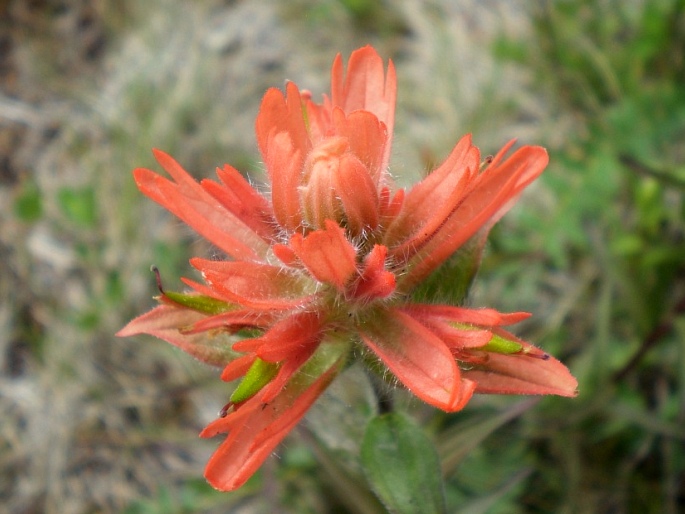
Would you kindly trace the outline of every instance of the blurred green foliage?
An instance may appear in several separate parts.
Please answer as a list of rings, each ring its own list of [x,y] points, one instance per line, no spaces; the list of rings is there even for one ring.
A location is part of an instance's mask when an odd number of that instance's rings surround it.
[[[557,428],[551,433],[546,410],[537,409],[526,416],[524,428],[537,450],[532,486],[521,498],[526,512],[623,512],[656,513],[681,511],[685,503],[685,457],[683,450],[685,411],[685,384],[683,380],[685,345],[679,325],[685,312],[685,210],[683,203],[685,154],[685,2],[658,0],[627,2],[605,0],[542,2],[534,13],[534,41],[522,43],[501,37],[494,49],[501,60],[530,71],[541,96],[561,118],[571,118],[571,130],[561,138],[550,132],[551,166],[541,180],[545,188],[544,213],[525,208],[517,223],[494,231],[492,241],[492,260],[509,259],[520,264],[509,269],[493,266],[483,275],[496,274],[511,291],[520,291],[532,285],[540,291],[550,290],[553,275],[571,274],[565,282],[572,307],[553,332],[544,334],[545,341],[558,340],[581,383],[581,397],[553,422]]]
[[[68,221],[80,227],[89,228],[93,227],[97,222],[97,213],[95,191],[89,187],[76,189],[70,188],[64,188],[57,192],[57,200],[62,211]]]

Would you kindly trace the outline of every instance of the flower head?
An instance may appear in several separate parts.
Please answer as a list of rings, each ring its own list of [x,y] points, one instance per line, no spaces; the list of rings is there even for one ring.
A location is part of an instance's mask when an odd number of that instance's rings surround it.
[[[395,189],[388,173],[396,94],[396,75],[391,61],[387,68],[372,46],[353,51],[345,73],[340,55],[333,61],[331,94],[319,105],[293,83],[266,92],[256,122],[257,141],[269,176],[270,198],[253,189],[238,171],[227,165],[217,171],[219,182],[204,180],[197,184],[169,155],[155,149],[155,156],[172,181],[144,168],[133,171],[139,190],[171,211],[226,254],[227,260],[191,259],[191,264],[202,274],[202,283],[184,279],[191,292],[162,292],[159,306],[132,321],[117,334],[123,336],[145,333],[159,337],[206,362],[224,367],[222,380],[241,380],[221,416],[202,431],[202,437],[229,434],[207,465],[206,478],[218,489],[233,490],[246,481],[348,362],[356,345],[368,349],[412,394],[449,413],[463,408],[474,393],[576,395],[577,382],[560,362],[502,328],[528,317],[527,313],[501,314],[493,310],[411,302],[410,292],[468,242],[481,248],[489,229],[512,204],[520,192],[542,172],[548,161],[544,148],[525,146],[505,157],[514,142],[508,144],[490,161],[484,164],[469,135],[462,138],[442,164],[409,190]]]

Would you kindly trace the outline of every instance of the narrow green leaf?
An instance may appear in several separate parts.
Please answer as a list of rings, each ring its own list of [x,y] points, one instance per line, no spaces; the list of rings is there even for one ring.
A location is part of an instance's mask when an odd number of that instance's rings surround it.
[[[232,310],[235,306],[228,303],[208,296],[195,294],[182,293],[171,291],[165,291],[161,298],[165,297],[173,302],[193,310],[210,315],[218,314]]]
[[[271,381],[278,371],[280,366],[278,364],[265,361],[257,357],[229,399],[231,403],[237,404],[247,400],[253,396]]]
[[[440,466],[436,450],[429,438],[416,426],[400,414],[392,413],[374,418],[368,425],[361,447],[361,458],[365,473],[374,491],[391,513],[399,514],[438,514],[446,512]]]
[[[523,348],[521,344],[511,340],[505,339],[499,335],[494,334],[488,343],[479,349],[483,351],[489,351],[494,353],[509,354],[519,353]]]

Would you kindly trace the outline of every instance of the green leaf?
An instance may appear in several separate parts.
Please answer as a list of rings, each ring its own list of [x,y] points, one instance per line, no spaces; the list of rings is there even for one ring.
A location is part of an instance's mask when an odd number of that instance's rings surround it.
[[[365,473],[374,491],[383,502],[390,512],[400,514],[426,514],[445,513],[446,509],[439,461],[435,448],[424,432],[400,414],[392,413],[374,418],[368,425],[361,447],[361,458]]]
[[[506,339],[497,334],[494,334],[487,344],[479,348],[482,351],[486,351],[503,354],[512,354],[520,352],[523,350],[523,345],[515,341]]]
[[[265,361],[257,357],[248,370],[238,386],[230,397],[230,403],[238,404],[247,400],[256,394],[273,379],[280,367],[278,364]]]
[[[415,288],[411,297],[418,302],[427,301],[445,303],[453,305],[459,305],[463,303],[468,294],[471,285],[480,266],[483,248],[487,238],[487,232],[481,231],[473,236],[440,266]]]
[[[204,295],[182,293],[171,291],[165,291],[162,297],[180,305],[199,312],[211,315],[219,314],[234,309],[235,306],[217,299]]]

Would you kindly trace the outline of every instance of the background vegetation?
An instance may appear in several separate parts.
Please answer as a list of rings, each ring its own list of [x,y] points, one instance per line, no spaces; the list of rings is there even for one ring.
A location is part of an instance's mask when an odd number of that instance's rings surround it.
[[[461,413],[447,416],[399,395],[399,409],[410,414],[438,447],[449,511],[501,513],[676,513],[685,510],[685,6],[683,0],[474,1],[425,0],[223,1],[8,0],[0,3],[0,476],[2,506],[15,513],[383,512],[360,476],[360,435],[376,408],[371,389],[359,370],[349,370],[253,480],[237,494],[214,493],[200,476],[216,441],[198,441],[197,434],[230,395],[215,372],[152,339],[116,340],[112,334],[131,317],[153,306],[154,282],[148,267],[156,263],[170,287],[181,287],[176,277],[190,274],[186,258],[214,252],[204,242],[137,192],[129,172],[136,166],[154,167],[150,148],[166,149],[199,178],[226,161],[258,178],[262,172],[251,129],[263,91],[289,78],[317,94],[326,91],[331,58],[370,42],[397,64],[400,86],[392,170],[401,183],[410,184],[446,154],[462,133],[471,132],[485,155],[512,138],[549,148],[551,166],[494,231],[469,304],[535,313],[517,332],[564,360],[581,381],[578,399],[479,397]]]

